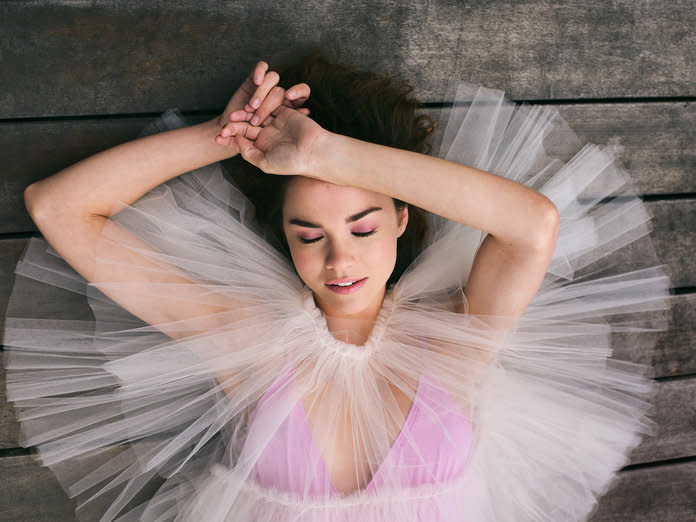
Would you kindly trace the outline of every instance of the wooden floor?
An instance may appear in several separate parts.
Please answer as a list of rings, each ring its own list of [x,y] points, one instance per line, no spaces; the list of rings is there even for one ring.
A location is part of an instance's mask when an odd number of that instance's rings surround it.
[[[257,59],[296,54],[320,45],[339,50],[346,61],[383,73],[393,73],[411,81],[427,109],[435,112],[452,77],[503,89],[515,100],[556,105],[577,132],[589,141],[608,145],[627,165],[654,218],[653,240],[661,261],[669,265],[676,297],[669,331],[660,336],[653,361],[659,388],[655,418],[659,432],[640,446],[592,517],[592,521],[696,521],[696,52],[696,3],[692,0],[552,0],[428,1],[366,0],[357,4],[336,0],[214,2],[190,0],[164,2],[55,0],[0,3],[0,158],[0,317],[4,316],[14,266],[28,238],[36,232],[20,201],[24,186],[94,152],[136,136],[146,122],[165,109],[175,106],[198,118],[216,112]],[[36,521],[72,520],[74,507],[50,473],[35,462],[31,449],[20,448],[14,411],[4,397],[4,372],[0,370],[0,519]]]

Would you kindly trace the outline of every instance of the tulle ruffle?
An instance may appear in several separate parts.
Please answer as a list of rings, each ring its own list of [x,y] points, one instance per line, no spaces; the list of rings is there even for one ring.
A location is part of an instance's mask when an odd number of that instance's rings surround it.
[[[8,309],[5,334],[8,398],[18,410],[23,445],[37,446],[41,460],[79,502],[78,515],[87,520],[520,520],[579,520],[585,518],[643,435],[655,429],[648,415],[653,388],[647,362],[656,330],[665,326],[669,281],[649,246],[650,219],[620,166],[608,152],[592,145],[582,147],[553,108],[514,106],[498,91],[462,85],[453,88],[455,104],[443,112],[440,156],[514,179],[546,194],[558,207],[561,220],[558,244],[540,291],[511,331],[500,329],[506,319],[454,313],[449,303],[461,293],[483,235],[470,227],[432,216],[428,246],[387,294],[378,321],[362,347],[346,343],[329,334],[324,317],[286,259],[253,219],[253,209],[217,164],[172,179],[114,215],[100,238],[95,283],[86,283],[44,241],[32,238],[16,270],[17,278]],[[208,311],[149,324],[127,312],[121,298]],[[622,250],[642,245],[643,268],[627,272],[620,264]],[[185,125],[177,112],[167,112],[148,133]],[[624,360],[622,344],[628,338],[634,360]],[[89,308],[79,306],[80,295],[87,297]]]

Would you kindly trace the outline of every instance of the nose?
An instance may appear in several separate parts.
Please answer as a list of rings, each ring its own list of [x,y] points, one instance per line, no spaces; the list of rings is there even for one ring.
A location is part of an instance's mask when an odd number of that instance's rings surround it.
[[[331,241],[327,252],[326,261],[326,267],[339,273],[339,275],[347,275],[344,271],[352,266],[354,259],[352,248],[347,241]]]

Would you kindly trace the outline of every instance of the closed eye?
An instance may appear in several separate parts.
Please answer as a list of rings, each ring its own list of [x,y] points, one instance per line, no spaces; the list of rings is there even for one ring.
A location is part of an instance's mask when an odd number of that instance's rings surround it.
[[[301,237],[299,238],[302,243],[307,244],[315,243],[316,242],[323,238],[323,236],[316,236],[318,237],[310,238],[305,238]]]
[[[376,231],[376,229],[374,229],[369,231],[363,232],[352,232],[353,235],[357,237],[366,237],[371,235],[375,233]]]

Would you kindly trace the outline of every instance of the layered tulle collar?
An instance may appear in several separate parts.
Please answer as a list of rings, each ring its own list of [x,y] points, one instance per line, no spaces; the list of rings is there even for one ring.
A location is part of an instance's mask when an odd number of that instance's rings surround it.
[[[306,285],[303,289],[302,300],[303,308],[310,317],[317,337],[322,347],[346,356],[359,357],[366,357],[378,349],[383,339],[394,305],[392,292],[387,290],[380,310],[368,337],[364,344],[358,345],[343,341],[332,334],[329,329],[326,318],[315,302],[311,291]]]

